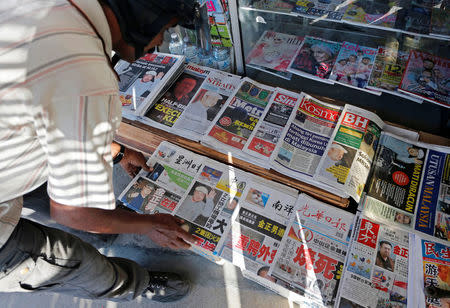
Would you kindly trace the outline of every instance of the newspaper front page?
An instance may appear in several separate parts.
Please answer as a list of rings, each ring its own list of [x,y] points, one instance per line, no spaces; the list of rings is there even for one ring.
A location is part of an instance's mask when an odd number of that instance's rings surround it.
[[[387,133],[383,132],[371,175],[367,184],[366,195],[363,201],[364,215],[380,220],[386,223],[391,223],[410,231],[415,230],[445,241],[450,240],[449,226],[450,214],[450,148],[436,147],[419,142],[415,142]]]
[[[241,80],[240,76],[235,75],[213,70],[209,74],[199,89],[190,102],[189,102],[184,111],[174,125],[173,130],[177,132],[177,134],[192,140],[198,141],[206,134],[207,130],[210,126],[212,121],[223,108],[225,103],[231,94],[235,91]]]
[[[267,164],[260,160],[247,154],[242,151],[248,141],[250,136],[258,122],[261,118],[275,89],[256,82],[246,77],[242,81],[232,96],[230,96],[223,111],[216,116],[203,139],[202,143],[226,154],[231,154],[237,157],[263,166],[267,168]]]
[[[263,115],[261,120],[258,122],[249,139],[250,140],[243,149],[244,152],[262,159],[269,159],[279,141],[284,128],[286,125],[294,109],[298,104],[301,97],[299,94],[278,88],[277,88],[273,95],[268,107]]]
[[[291,286],[291,291],[304,295],[313,300],[321,307],[333,307],[336,297],[342,271],[349,244],[354,219],[354,215],[316,200],[306,195],[302,194],[298,199],[296,206],[295,215],[288,226],[287,234],[283,239],[276,259],[271,266],[269,273],[272,277]]]
[[[179,77],[155,104],[149,109],[145,111],[145,115],[139,119],[142,122],[149,125],[169,132],[173,131],[173,127],[185,110],[193,97],[211,71],[210,68],[200,66],[190,63],[185,68],[183,72]]]
[[[290,218],[294,213],[294,208],[298,195],[298,191],[281,184],[271,182],[262,178],[254,176],[238,201],[239,206],[234,215],[232,221],[232,228],[227,235],[223,248],[220,254],[221,257],[231,262],[235,265],[254,274],[272,281],[274,280],[268,275],[270,265],[273,262],[279,248],[280,243],[285,233],[287,224]]]
[[[357,224],[352,243],[343,274],[336,307],[342,308],[347,307],[363,307],[367,308],[390,307],[407,308],[409,252],[409,236],[408,232],[386,225],[380,224],[361,216]]]
[[[414,286],[413,291],[409,293],[408,299],[411,298],[412,303],[411,307],[441,308],[448,307],[450,303],[450,246],[432,241],[426,240],[417,235],[410,235],[410,251],[415,253],[411,255],[413,266],[410,266],[410,274],[409,285]]]
[[[384,123],[378,116],[366,110],[350,105],[346,105],[342,113],[336,128],[324,154],[318,167],[314,178],[317,180],[344,191],[358,203],[366,183]]]

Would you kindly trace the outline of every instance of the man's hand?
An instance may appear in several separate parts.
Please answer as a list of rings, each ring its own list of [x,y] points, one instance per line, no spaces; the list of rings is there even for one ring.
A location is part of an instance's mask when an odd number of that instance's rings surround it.
[[[148,219],[150,219],[151,224],[147,232],[143,233],[147,236],[154,242],[163,247],[168,247],[174,249],[190,249],[190,243],[195,243],[195,238],[179,226],[184,223],[182,220],[168,214],[152,214],[154,215],[149,215]]]
[[[137,174],[141,169],[141,168],[148,172],[152,171],[152,168],[148,167],[146,164],[146,160],[143,154],[141,153],[128,148],[126,148],[122,159],[120,162],[120,164],[125,171],[132,177],[136,176]]]

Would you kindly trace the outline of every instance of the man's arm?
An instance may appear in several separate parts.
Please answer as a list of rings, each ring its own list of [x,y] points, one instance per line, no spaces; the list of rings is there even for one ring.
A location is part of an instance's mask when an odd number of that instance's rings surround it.
[[[120,209],[110,210],[105,210],[96,208],[80,207],[64,205],[50,199],[50,212],[52,219],[59,223],[75,229],[96,233],[119,234],[140,234],[148,236],[154,242],[164,247],[169,247],[173,249],[188,248],[191,246],[186,242],[195,242],[194,238],[180,227],[183,221],[167,214],[144,215]]]

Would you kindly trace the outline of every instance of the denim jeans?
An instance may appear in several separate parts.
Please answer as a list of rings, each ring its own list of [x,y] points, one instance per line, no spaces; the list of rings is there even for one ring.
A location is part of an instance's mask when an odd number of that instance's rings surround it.
[[[131,300],[140,295],[147,286],[149,280],[148,271],[133,261],[121,258],[107,257],[99,253],[97,249],[73,235],[61,230],[45,226],[29,220],[21,218],[14,231],[5,245],[0,248],[0,292],[23,292],[44,291],[62,293],[84,298],[97,299],[106,299],[118,301]],[[46,197],[42,195],[42,191],[47,192],[41,188],[24,197],[24,205],[28,202],[44,202],[40,205],[45,205]]]

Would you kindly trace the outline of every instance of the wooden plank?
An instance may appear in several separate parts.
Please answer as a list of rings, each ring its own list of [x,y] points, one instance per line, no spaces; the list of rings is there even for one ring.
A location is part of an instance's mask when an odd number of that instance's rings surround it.
[[[347,207],[349,204],[349,200],[338,196],[309,184],[293,179],[273,170],[269,170],[229,156],[204,146],[197,142],[192,141],[179,136],[151,127],[139,122],[124,119],[120,126],[119,131],[115,138],[116,142],[120,143],[149,155],[155,151],[155,150],[162,141],[168,141],[199,154],[227,164],[232,165],[238,168],[252,173],[267,179],[275,181],[295,188],[325,202],[341,207]]]

